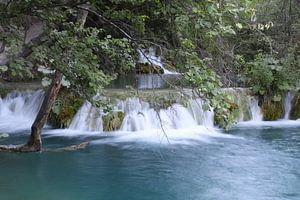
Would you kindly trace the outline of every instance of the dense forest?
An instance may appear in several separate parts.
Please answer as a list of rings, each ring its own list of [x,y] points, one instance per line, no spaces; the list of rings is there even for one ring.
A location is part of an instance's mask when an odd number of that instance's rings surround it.
[[[0,70],[2,82],[40,80],[49,87],[41,109],[32,127],[32,134],[26,145],[14,147],[15,150],[28,151],[41,150],[41,131],[54,104],[61,85],[74,95],[93,101],[93,96],[102,92],[104,87],[119,76],[136,71],[139,52],[146,49],[155,48],[157,54],[162,57],[162,62],[167,68],[182,73],[185,80],[198,96],[206,100],[208,107],[213,107],[216,120],[221,127],[228,128],[233,122],[231,115],[235,107],[221,88],[230,87],[250,87],[253,93],[260,97],[260,104],[267,102],[268,109],[282,100],[282,93],[299,87],[300,65],[300,0],[294,0],[185,0],[106,0],[100,1],[75,0],[0,0]],[[147,67],[153,68],[146,73],[160,73],[159,66],[152,64]],[[101,101],[93,104],[101,106]]]

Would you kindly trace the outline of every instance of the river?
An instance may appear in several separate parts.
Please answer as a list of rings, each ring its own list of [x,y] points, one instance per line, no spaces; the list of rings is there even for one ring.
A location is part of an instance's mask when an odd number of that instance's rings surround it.
[[[111,133],[103,136],[96,134],[73,133],[66,130],[45,130],[43,141],[46,148],[55,147],[78,143],[82,141],[90,141],[88,148],[82,151],[64,152],[49,152],[24,154],[16,153],[1,153],[0,170],[0,199],[7,200],[36,200],[40,199],[47,200],[59,199],[68,200],[98,199],[113,200],[125,199],[136,200],[187,200],[191,199],[196,200],[218,199],[223,200],[263,200],[300,199],[300,135],[299,126],[285,122],[278,122],[277,125],[264,123],[255,126],[245,123],[237,126],[228,133],[219,133],[219,130],[207,130],[207,134],[203,133],[193,133],[177,131],[174,136],[168,132],[168,143],[158,138],[155,132],[125,133]],[[14,132],[9,138],[2,139],[0,143],[23,142],[29,131]]]

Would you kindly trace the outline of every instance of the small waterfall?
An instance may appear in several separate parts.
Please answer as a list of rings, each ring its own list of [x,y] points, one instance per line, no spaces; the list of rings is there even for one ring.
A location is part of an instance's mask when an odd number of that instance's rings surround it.
[[[197,122],[198,124],[203,125],[207,127],[213,127],[214,125],[214,113],[212,110],[212,109],[208,111],[204,111],[202,107],[203,107],[203,101],[200,99],[190,99],[188,104],[188,108],[193,117]]]
[[[0,97],[0,130],[8,130],[12,132],[19,130],[24,130],[30,128],[38,112],[41,105],[43,98],[44,92],[40,90],[33,92],[20,92],[16,91],[8,94],[5,98],[1,99]]]
[[[290,119],[289,118],[292,106],[292,102],[294,98],[295,94],[294,93],[289,91],[286,95],[285,97],[284,106],[284,112],[285,110],[284,119],[286,120]]]
[[[93,107],[91,103],[86,101],[81,107],[74,117],[70,125],[69,129],[85,131],[102,131],[103,129],[102,116],[102,112],[100,109]]]
[[[150,107],[149,103],[143,101],[138,98],[133,97],[117,103],[114,108],[114,111],[122,111],[125,115],[121,126],[120,131],[143,131],[161,129],[180,129],[197,127],[199,125],[209,127],[213,127],[214,119],[213,121],[214,115],[213,111],[205,111],[201,108],[203,103],[200,99],[187,101],[187,108],[180,104],[175,104],[165,109],[156,110]],[[75,116],[70,125],[70,129],[89,131],[103,131],[103,124],[102,120],[103,112],[99,109],[92,106],[89,102],[85,102]]]
[[[169,70],[164,67],[162,62],[161,57],[156,55],[156,51],[155,48],[151,47],[147,50],[138,50],[139,56],[139,63],[147,63],[152,64],[158,66],[162,68],[164,72],[164,74],[179,74],[179,73],[172,71]]]
[[[258,104],[258,100],[256,98],[249,96],[248,99],[249,106],[251,113],[251,117],[252,115],[251,120],[254,121],[262,121],[263,119],[263,115],[261,109]]]

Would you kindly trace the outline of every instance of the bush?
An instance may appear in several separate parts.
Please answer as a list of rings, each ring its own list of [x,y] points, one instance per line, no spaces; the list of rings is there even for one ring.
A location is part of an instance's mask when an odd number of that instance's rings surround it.
[[[285,91],[292,90],[295,86],[294,77],[297,75],[293,71],[289,65],[284,65],[277,59],[273,55],[268,55],[258,54],[254,61],[247,63],[247,66],[245,74],[246,76],[246,83],[252,90],[256,94],[262,96],[266,96],[270,98],[274,101],[277,102],[281,100],[281,94]]]

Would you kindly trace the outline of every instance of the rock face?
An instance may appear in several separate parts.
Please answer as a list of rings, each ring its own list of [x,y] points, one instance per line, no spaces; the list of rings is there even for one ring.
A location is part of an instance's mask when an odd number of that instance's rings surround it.
[[[41,21],[36,18],[32,17],[28,17],[27,22],[28,20],[28,27],[25,34],[24,43],[27,44],[33,41],[37,38],[42,35],[43,31],[43,25],[42,21]]]
[[[120,111],[113,112],[113,111],[102,117],[103,123],[103,130],[106,131],[112,131],[119,130],[121,126],[125,115],[124,112]]]
[[[235,108],[233,113],[234,117],[237,121],[248,121],[252,119],[252,115],[250,105],[251,98],[250,100],[251,95],[251,91],[249,89],[241,88],[227,88],[229,89],[225,89],[226,93],[229,95],[232,102],[232,107]]]
[[[282,99],[281,101],[279,101],[275,102],[270,100],[264,100],[262,103],[262,104],[263,120],[268,121],[272,121],[277,120],[282,118],[284,114],[284,108]]]
[[[300,92],[298,91],[295,95],[293,100],[292,102],[292,106],[290,115],[290,119],[295,120],[300,118]]]
[[[136,67],[136,73],[139,74],[163,74],[164,72],[164,71],[159,65],[144,63],[138,63]]]

